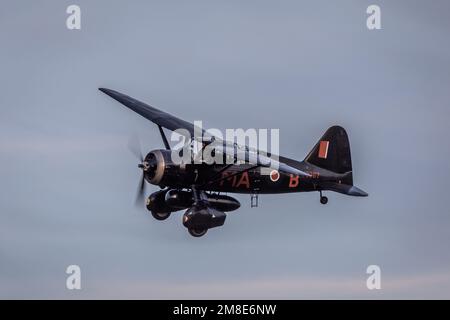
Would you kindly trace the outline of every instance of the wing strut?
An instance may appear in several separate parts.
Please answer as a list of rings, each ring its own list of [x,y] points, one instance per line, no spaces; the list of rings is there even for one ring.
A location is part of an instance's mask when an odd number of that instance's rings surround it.
[[[161,125],[158,125],[159,130],[164,144],[166,149],[169,150],[171,150],[170,146],[163,130],[163,129]]]

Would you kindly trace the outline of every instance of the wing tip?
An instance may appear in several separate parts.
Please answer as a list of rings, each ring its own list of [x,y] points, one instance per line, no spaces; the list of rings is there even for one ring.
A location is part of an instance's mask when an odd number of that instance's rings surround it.
[[[109,94],[112,90],[102,87],[99,87],[98,90],[106,94]]]
[[[128,99],[131,98],[121,93],[114,90],[102,87],[99,87],[98,90],[109,96],[114,99],[120,102],[121,103],[127,105],[124,103],[124,99]]]

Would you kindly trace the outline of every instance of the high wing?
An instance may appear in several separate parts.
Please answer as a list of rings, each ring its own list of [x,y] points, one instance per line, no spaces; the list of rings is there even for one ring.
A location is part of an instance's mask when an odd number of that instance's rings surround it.
[[[186,129],[191,135],[187,138],[196,139],[195,132],[210,136],[206,131],[197,127],[196,131],[194,124],[178,118],[168,113],[162,111],[126,95],[113,90],[103,88],[99,88],[99,90],[159,126],[174,131],[178,129]],[[286,164],[268,157],[258,150],[238,146],[227,141],[223,141],[217,137],[213,137],[216,145],[220,144],[224,146],[223,151],[224,154],[234,157],[235,161],[247,161],[250,159],[258,166],[271,168],[284,171],[291,174],[303,176],[311,176],[309,174]],[[240,151],[236,153],[236,148],[240,149]]]
[[[157,125],[170,130],[174,131],[181,128],[186,130],[190,133],[190,137],[194,137],[194,130],[195,126],[191,123],[176,117],[153,107],[147,104],[137,100],[127,95],[120,93],[116,91],[104,88],[99,88],[99,90],[142,116],[147,119],[153,122]],[[205,133],[205,131],[198,128],[199,132]]]

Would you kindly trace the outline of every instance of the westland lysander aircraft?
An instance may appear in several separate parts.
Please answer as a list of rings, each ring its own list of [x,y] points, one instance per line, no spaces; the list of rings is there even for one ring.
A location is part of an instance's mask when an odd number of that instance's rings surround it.
[[[136,203],[143,199],[145,190],[145,181],[162,189],[153,193],[146,199],[146,206],[156,220],[165,220],[175,211],[186,210],[183,216],[183,224],[193,237],[200,237],[206,234],[207,230],[224,224],[227,212],[233,211],[241,207],[237,199],[219,193],[244,193],[252,195],[251,202],[253,206],[257,206],[257,194],[268,194],[315,191],[320,192],[320,202],[325,205],[329,200],[321,193],[326,190],[352,196],[367,196],[368,194],[353,185],[352,166],[348,136],[344,128],[337,126],[330,127],[316,144],[303,161],[299,161],[277,155],[277,161],[266,161],[270,154],[233,143],[230,148],[229,142],[224,142],[213,136],[206,139],[201,138],[201,144],[204,148],[213,142],[224,147],[213,150],[222,153],[224,158],[231,157],[233,161],[226,161],[219,163],[194,162],[177,164],[173,160],[171,148],[162,128],[174,131],[182,128],[193,140],[198,129],[192,124],[121,93],[100,87],[101,91],[157,125],[165,148],[151,151],[144,157],[135,147],[135,153],[141,158],[138,166],[143,172]],[[263,168],[271,173],[262,174]],[[256,153],[256,158],[251,154]]]

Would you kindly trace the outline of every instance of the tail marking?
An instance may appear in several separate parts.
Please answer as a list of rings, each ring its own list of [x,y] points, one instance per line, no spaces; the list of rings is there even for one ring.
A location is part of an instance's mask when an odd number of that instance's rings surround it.
[[[320,143],[318,155],[319,158],[326,159],[328,154],[329,141],[320,141]]]

